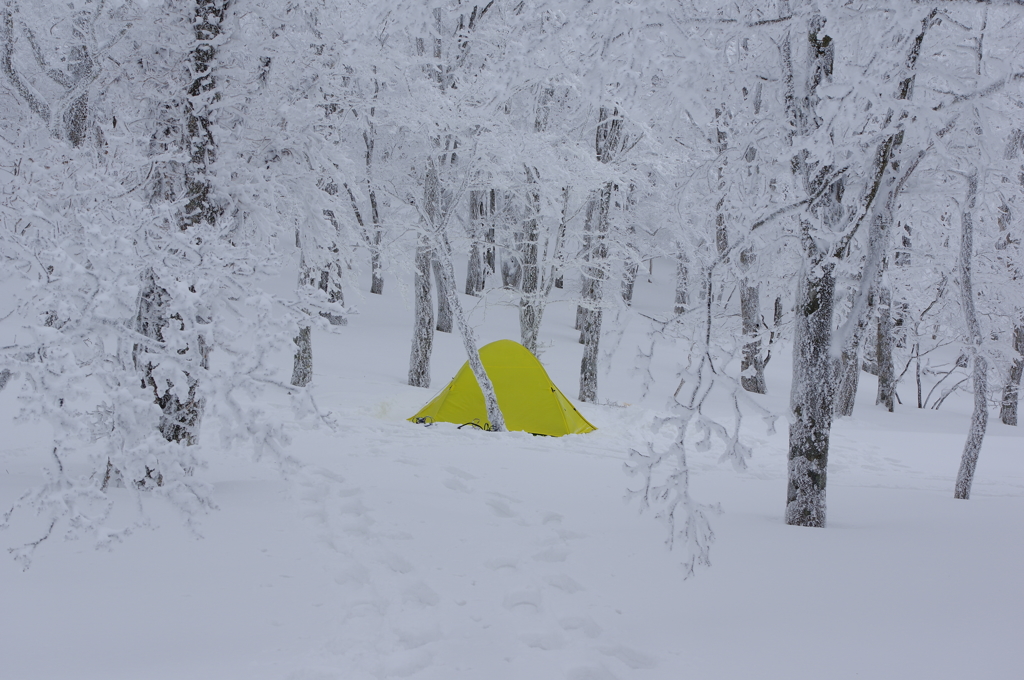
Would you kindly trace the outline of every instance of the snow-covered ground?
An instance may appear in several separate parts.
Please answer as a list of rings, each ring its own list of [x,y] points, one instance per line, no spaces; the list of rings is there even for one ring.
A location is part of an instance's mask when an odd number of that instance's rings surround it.
[[[189,530],[174,510],[150,503],[153,530],[140,530],[109,551],[55,537],[41,546],[27,572],[11,559],[0,559],[0,678],[15,680],[243,679],[320,680],[406,677],[439,680],[810,678],[1013,678],[1024,668],[1024,450],[1021,430],[990,421],[970,502],[952,500],[953,484],[967,427],[969,402],[951,397],[939,412],[900,406],[894,416],[873,406],[874,379],[864,374],[855,416],[836,423],[830,460],[827,530],[784,525],[786,426],[769,435],[757,420],[745,432],[755,454],[746,472],[718,462],[718,452],[691,453],[691,491],[699,503],[720,503],[711,567],[684,581],[680,555],[665,548],[666,527],[623,499],[633,480],[623,472],[628,451],[665,399],[657,389],[644,400],[630,371],[642,325],[630,322],[598,387],[603,406],[578,406],[599,431],[560,439],[420,426],[404,421],[443,386],[464,361],[459,337],[437,334],[431,391],[405,386],[412,313],[391,281],[384,297],[365,295],[346,329],[314,335],[316,400],[337,422],[337,430],[296,422],[288,452],[302,464],[285,475],[236,451],[219,454],[205,473],[218,506]],[[19,385],[12,382],[0,395],[0,507],[8,508],[27,487],[41,483],[47,448],[45,427],[13,422]],[[576,396],[581,349],[571,328],[572,304],[556,303],[546,313],[541,338],[546,369],[569,397]],[[516,310],[502,303],[500,290],[472,311],[482,342],[518,336]],[[788,397],[788,357],[782,348],[769,363],[767,407],[784,414]],[[639,281],[637,308],[662,312],[671,304],[671,280]],[[0,534],[5,548],[39,536],[30,516]],[[666,348],[655,362],[671,390],[673,357]]]

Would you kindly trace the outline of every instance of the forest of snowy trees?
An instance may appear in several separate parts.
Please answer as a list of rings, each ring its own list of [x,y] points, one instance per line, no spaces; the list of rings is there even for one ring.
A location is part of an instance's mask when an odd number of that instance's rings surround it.
[[[736,433],[744,413],[771,419],[746,393],[766,393],[765,366],[782,346],[793,351],[787,523],[824,527],[827,460],[832,419],[851,414],[858,380],[877,380],[877,402],[890,411],[937,408],[957,389],[973,393],[975,408],[954,493],[967,499],[990,407],[1015,426],[1024,360],[1024,4],[1018,1],[742,0],[727,3],[665,0],[0,0],[0,286],[14,295],[0,300],[0,391],[19,378],[25,412],[53,425],[51,482],[20,500],[86,534],[102,527],[109,486],[127,486],[165,496],[187,512],[210,503],[202,477],[204,424],[215,418],[220,445],[249,441],[260,455],[285,458],[283,429],[261,406],[262,393],[288,394],[305,413],[319,409],[306,388],[318,360],[312,329],[344,333],[357,285],[376,295],[410,295],[408,383],[428,388],[434,333],[458,333],[487,399],[493,430],[503,423],[464,306],[467,298],[501,288],[517,299],[522,344],[534,352],[554,289],[575,297],[582,360],[576,397],[598,403],[608,314],[628,312],[638,274],[650,266],[669,268],[676,276],[674,305],[650,321],[653,335],[671,334],[690,347],[673,404],[680,440],[670,452],[634,453],[638,474],[685,458],[687,432],[721,439],[737,466],[750,454]],[[700,405],[712,389],[732,393],[738,425],[726,427],[703,417]],[[664,502],[690,504],[683,486],[649,490]],[[89,462],[91,474],[68,473],[70,460]],[[700,509],[690,507],[686,522],[701,522]],[[678,533],[699,542],[699,526]]]

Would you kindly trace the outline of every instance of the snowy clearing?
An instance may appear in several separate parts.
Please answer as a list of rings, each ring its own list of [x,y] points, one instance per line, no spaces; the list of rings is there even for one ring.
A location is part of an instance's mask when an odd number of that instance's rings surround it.
[[[282,477],[271,464],[251,462],[245,452],[223,453],[206,473],[219,509],[202,516],[194,534],[171,508],[147,503],[153,529],[142,529],[108,551],[54,537],[41,546],[27,572],[10,559],[0,561],[4,617],[0,629],[3,677],[15,680],[79,679],[344,680],[368,678],[477,679],[565,678],[569,680],[709,678],[1013,678],[1024,660],[1017,638],[1024,622],[1024,468],[1019,430],[994,423],[985,441],[971,501],[953,501],[952,488],[969,416],[969,399],[951,400],[939,411],[900,408],[898,420],[873,405],[873,379],[864,377],[856,415],[838,422],[833,433],[828,528],[819,530],[784,525],[786,427],[769,436],[758,421],[744,432],[754,452],[749,469],[736,473],[714,450],[690,455],[692,493],[702,503],[721,503],[722,513],[710,517],[716,535],[711,566],[684,581],[680,553],[666,550],[664,526],[622,499],[632,482],[622,467],[658,400],[624,406],[578,405],[599,431],[561,438],[461,430],[443,423],[427,428],[404,421],[435,392],[403,385],[410,313],[397,296],[362,300],[361,313],[335,334],[315,334],[317,402],[337,419],[337,430],[296,423],[289,452],[301,464]],[[41,478],[47,439],[37,424],[12,423],[18,389],[0,392],[4,433],[0,502],[4,507]],[[543,361],[555,382],[572,393],[581,347],[571,342],[571,305],[555,304],[542,328]],[[628,376],[638,334],[626,331],[600,387],[606,401],[626,403],[635,387]],[[438,335],[433,368],[435,389],[441,388],[464,360],[458,337]],[[787,403],[789,366],[782,350],[769,366],[767,406],[782,414]],[[516,331],[516,311],[492,297],[486,311],[485,342]],[[41,528],[24,518],[1,535],[8,547],[37,537]],[[666,292],[644,281],[636,304],[655,307]]]

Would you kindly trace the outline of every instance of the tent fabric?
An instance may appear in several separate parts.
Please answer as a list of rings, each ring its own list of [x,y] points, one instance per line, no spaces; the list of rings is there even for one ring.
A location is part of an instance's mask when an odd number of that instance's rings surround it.
[[[479,348],[481,361],[493,385],[508,430],[528,432],[541,435],[558,436],[591,432],[596,428],[584,418],[553,383],[537,358],[519,343],[509,340],[500,340]],[[467,361],[449,384],[409,420],[413,422],[447,422],[459,424],[471,424],[484,429],[490,429],[483,394]]]

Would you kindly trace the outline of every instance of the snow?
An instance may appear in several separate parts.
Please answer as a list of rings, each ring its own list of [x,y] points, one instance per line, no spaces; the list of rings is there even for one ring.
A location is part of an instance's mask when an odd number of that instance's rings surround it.
[[[709,516],[716,535],[710,566],[683,580],[683,555],[667,550],[665,526],[623,500],[631,483],[623,465],[674,384],[670,348],[658,348],[656,388],[645,399],[630,369],[645,326],[632,318],[616,345],[606,334],[598,393],[603,405],[576,404],[599,431],[558,439],[405,422],[466,360],[458,335],[435,335],[431,390],[405,386],[413,312],[393,279],[382,297],[364,294],[347,328],[313,332],[314,391],[319,408],[336,419],[335,432],[308,418],[291,423],[288,453],[300,463],[284,472],[239,452],[219,452],[204,475],[218,507],[189,529],[174,508],[148,503],[151,524],[108,550],[55,536],[40,546],[28,571],[11,559],[0,560],[0,675],[11,680],[87,679],[354,680],[375,678],[484,679],[564,678],[568,680],[715,678],[1006,678],[1018,674],[1024,660],[1019,634],[1024,628],[1024,464],[1020,429],[993,422],[984,442],[970,501],[951,498],[971,407],[969,396],[950,397],[940,412],[901,406],[892,415],[873,405],[874,379],[864,374],[855,415],[835,423],[829,464],[827,529],[785,526],[787,432],[784,421],[769,435],[758,418],[745,420],[743,440],[754,452],[744,472],[719,461],[721,450],[689,451],[691,492],[698,503],[721,504],[722,514]],[[7,508],[29,487],[42,484],[48,434],[36,423],[13,422],[21,383],[16,377],[0,394],[0,507]],[[556,384],[575,397],[582,348],[572,327],[575,305],[557,301],[546,310],[540,337],[542,360]],[[482,302],[462,297],[481,343],[518,335],[518,310],[499,289]],[[661,314],[672,308],[672,266],[659,260],[652,280],[638,278],[635,303],[640,312]],[[773,350],[763,405],[784,415],[789,391],[788,349]],[[39,538],[37,518],[21,515],[0,536],[6,548]],[[117,513],[133,510],[128,491],[113,490],[125,498]],[[732,406],[710,404],[726,422]]]

